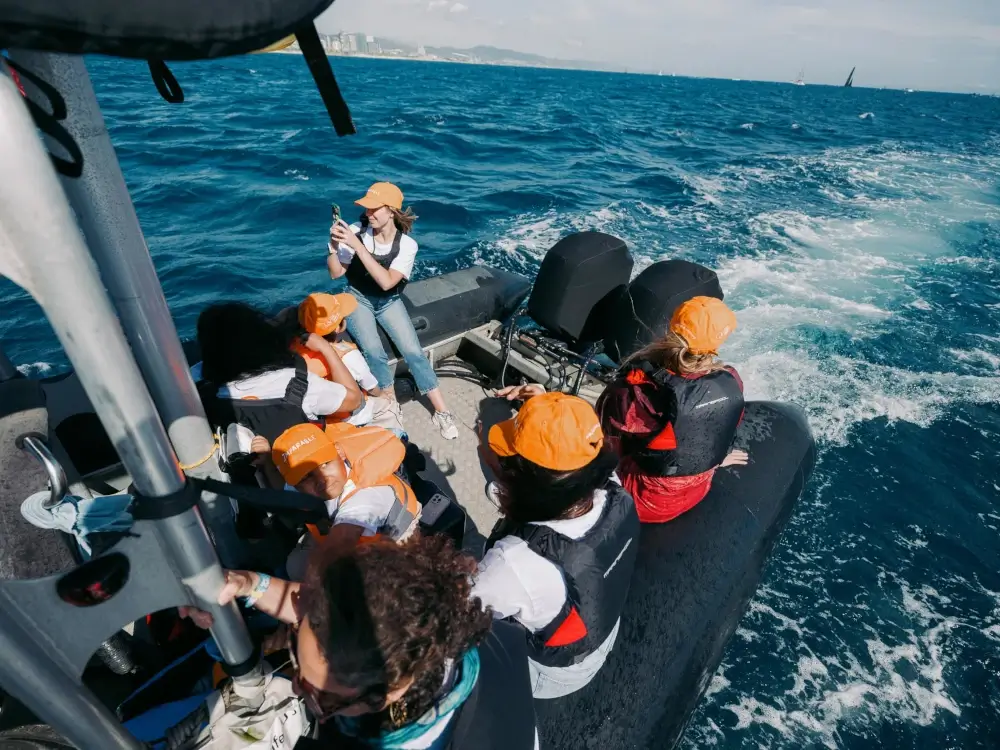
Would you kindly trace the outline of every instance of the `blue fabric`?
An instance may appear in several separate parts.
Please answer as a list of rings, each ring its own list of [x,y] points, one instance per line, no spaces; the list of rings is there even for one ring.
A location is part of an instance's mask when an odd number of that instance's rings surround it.
[[[209,692],[159,706],[124,723],[124,727],[137,739],[143,742],[151,742],[163,738],[167,729],[175,725],[192,712],[212,694]]]
[[[413,742],[443,722],[450,722],[454,717],[453,713],[467,700],[477,682],[480,670],[480,660],[477,648],[468,651],[462,659],[460,679],[450,693],[443,698],[429,711],[413,723],[375,739],[364,739],[366,744],[379,750],[402,750],[408,742]],[[357,737],[357,719],[337,716],[335,720],[341,733],[353,737]],[[450,730],[442,732],[434,742],[428,746],[428,750],[439,750],[447,747],[450,740]]]
[[[389,357],[383,346],[378,333],[378,324],[383,328],[404,359],[420,393],[425,394],[438,387],[438,379],[428,359],[424,353],[402,299],[395,297],[384,300],[370,300],[351,287],[347,290],[358,299],[358,308],[347,319],[348,330],[364,356],[380,388],[390,387],[393,383],[393,377],[388,365]]]

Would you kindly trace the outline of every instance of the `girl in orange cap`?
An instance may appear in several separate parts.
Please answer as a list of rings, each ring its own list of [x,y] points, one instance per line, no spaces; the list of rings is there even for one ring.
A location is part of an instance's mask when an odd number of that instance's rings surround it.
[[[328,250],[328,269],[333,280],[346,277],[349,292],[357,299],[358,308],[348,320],[348,331],[363,353],[381,389],[391,392],[394,380],[378,331],[380,325],[403,356],[419,392],[428,398],[435,411],[432,419],[445,439],[457,439],[458,430],[453,416],[447,408],[432,365],[424,353],[401,294],[411,274],[418,249],[417,243],[410,235],[415,217],[410,209],[403,210],[403,192],[388,181],[372,184],[365,196],[355,202],[366,210],[362,222],[350,226],[340,218],[332,225]]]
[[[607,445],[594,407],[582,399],[533,386],[507,389],[499,394],[526,401],[515,418],[491,427],[483,447],[488,463],[496,466],[498,494],[502,517],[489,537],[473,591],[497,618],[513,620],[526,630],[533,695],[537,699],[555,699],[574,692],[589,684],[602,668],[618,637],[621,613],[634,567],[639,528],[634,502],[613,476],[617,458]]]
[[[637,352],[626,362],[615,381],[604,392],[596,405],[605,432],[620,452],[619,476],[635,500],[641,522],[649,523],[666,522],[691,509],[708,494],[716,468],[748,463],[748,453],[730,449],[744,410],[743,385],[735,369],[717,360],[718,349],[736,327],[736,315],[719,299],[702,296],[683,302],[673,314],[666,336]]]

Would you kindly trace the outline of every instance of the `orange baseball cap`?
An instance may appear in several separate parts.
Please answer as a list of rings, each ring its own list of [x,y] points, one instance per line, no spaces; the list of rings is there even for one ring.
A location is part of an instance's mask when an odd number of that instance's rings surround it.
[[[298,306],[298,319],[303,328],[310,333],[314,333],[320,336],[326,336],[335,331],[343,319],[355,311],[358,304],[357,299],[351,294],[347,293],[335,294],[315,293],[310,295]]]
[[[488,446],[499,456],[508,457],[518,455],[544,468],[556,471],[571,471],[579,469],[588,464],[597,456],[603,446],[604,436],[597,414],[589,403],[578,397],[556,392],[543,394],[528,399],[514,418],[493,426],[488,433]]]
[[[389,206],[398,210],[402,210],[403,197],[403,193],[396,185],[386,182],[380,182],[372,185],[368,190],[366,195],[354,203],[367,209],[377,209],[383,206]]]
[[[671,331],[682,337],[693,354],[716,354],[719,347],[737,327],[736,315],[720,300],[713,297],[697,296],[681,304],[674,312],[669,327]]]
[[[272,459],[287,484],[294,486],[300,483],[309,473],[326,463],[337,460],[342,460],[334,441],[319,427],[308,422],[290,427],[276,439],[272,447]]]

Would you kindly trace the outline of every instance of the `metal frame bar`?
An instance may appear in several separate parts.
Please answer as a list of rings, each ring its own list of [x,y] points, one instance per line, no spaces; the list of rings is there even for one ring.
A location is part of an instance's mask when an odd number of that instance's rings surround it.
[[[178,493],[186,481],[88,249],[83,241],[66,198],[19,91],[8,76],[0,75],[0,169],[7,178],[0,181],[0,271],[27,290],[40,303],[139,493],[153,499]],[[78,684],[67,689],[66,671],[58,666],[59,640],[26,627],[31,621],[26,613],[5,603],[0,610],[0,678],[7,689],[80,747],[138,748],[136,744],[86,688]],[[196,507],[182,513],[151,524],[155,538],[166,553],[172,573],[183,585],[191,603],[212,613],[215,623],[212,632],[227,663],[235,664],[251,662],[255,650],[234,602],[222,608],[214,601],[224,582],[214,547]]]
[[[83,57],[13,49],[9,58],[56,88],[66,101],[66,116],[60,123],[80,149],[84,167],[79,178],[60,177],[60,182],[75,213],[145,381],[181,465],[191,466],[190,475],[227,480],[215,460],[204,461],[214,447],[214,435],[189,372],[188,365],[86,68]],[[201,505],[221,559],[231,568],[244,558],[244,545],[236,535],[231,502],[213,493],[204,493]],[[40,92],[27,80],[23,82],[27,97],[37,99]],[[61,148],[50,136],[44,136],[47,146],[58,154]]]

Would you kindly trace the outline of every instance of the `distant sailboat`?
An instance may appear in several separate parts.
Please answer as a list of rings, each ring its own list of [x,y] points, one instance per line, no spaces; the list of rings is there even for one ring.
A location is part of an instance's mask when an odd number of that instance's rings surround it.
[[[799,71],[799,73],[796,79],[793,83],[798,86],[805,86],[804,75],[804,69]]]
[[[856,68],[855,66],[850,73],[843,87],[853,87],[853,79]]]

